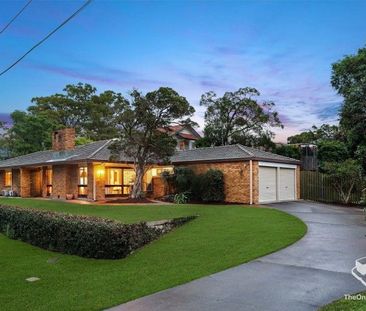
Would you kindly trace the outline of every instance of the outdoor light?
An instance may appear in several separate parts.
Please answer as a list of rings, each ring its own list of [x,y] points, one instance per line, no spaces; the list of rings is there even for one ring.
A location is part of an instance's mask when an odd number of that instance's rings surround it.
[[[97,176],[100,178],[104,176],[104,169],[98,169],[97,172]]]

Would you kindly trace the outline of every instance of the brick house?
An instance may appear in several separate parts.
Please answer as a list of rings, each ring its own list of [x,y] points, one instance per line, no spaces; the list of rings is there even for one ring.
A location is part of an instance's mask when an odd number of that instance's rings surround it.
[[[0,191],[12,191],[23,197],[48,197],[54,199],[84,199],[96,201],[102,201],[111,197],[120,197],[129,196],[134,180],[133,160],[122,154],[118,159],[109,160],[111,155],[109,147],[114,140],[103,140],[80,146],[75,146],[75,129],[64,129],[53,133],[52,140],[52,150],[38,152],[5,160],[0,162]],[[196,173],[202,173],[211,168],[222,170],[224,176],[226,201],[231,202],[251,204],[298,199],[300,194],[299,161],[289,158],[240,145],[190,149],[176,151],[169,166],[155,165],[148,170],[144,177],[144,190],[152,197],[162,197],[165,193],[164,183],[160,176],[162,171],[173,171],[173,166],[183,166],[192,168]]]

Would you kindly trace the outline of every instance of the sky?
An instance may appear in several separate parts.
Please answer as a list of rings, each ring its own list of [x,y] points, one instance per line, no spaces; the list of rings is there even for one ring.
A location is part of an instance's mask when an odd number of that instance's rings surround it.
[[[277,129],[275,141],[285,142],[287,137],[316,125],[337,122],[337,112],[343,101],[330,86],[331,65],[346,55],[353,54],[366,44],[366,1],[164,1],[98,1],[94,0],[84,11],[8,72],[0,77],[0,120],[8,120],[8,115],[16,109],[25,110],[30,104],[33,97],[49,95],[62,92],[65,85],[81,82],[93,84],[100,92],[108,89],[125,94],[134,88],[147,92],[162,86],[172,87],[187,99],[197,109],[193,119],[203,128],[204,124],[204,109],[198,105],[201,95],[212,90],[220,96],[226,91],[234,91],[242,87],[254,87],[261,92],[260,101],[274,101],[285,129]],[[82,5],[84,1],[46,1],[34,0],[23,13],[0,35],[0,71],[7,67]],[[0,29],[25,5],[26,1],[0,1]]]

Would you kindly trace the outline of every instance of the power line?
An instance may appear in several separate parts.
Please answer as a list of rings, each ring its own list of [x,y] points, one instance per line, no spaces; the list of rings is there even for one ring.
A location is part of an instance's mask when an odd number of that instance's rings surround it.
[[[87,0],[82,6],[69,17],[57,27],[49,33],[49,34],[36,44],[11,65],[1,72],[0,73],[0,77],[16,65],[22,60],[35,49],[48,39],[50,37],[67,23],[77,15],[88,5],[93,1],[91,0]]]
[[[0,32],[1,35],[15,20],[27,7],[32,1],[33,0],[29,0],[21,10],[6,24]]]

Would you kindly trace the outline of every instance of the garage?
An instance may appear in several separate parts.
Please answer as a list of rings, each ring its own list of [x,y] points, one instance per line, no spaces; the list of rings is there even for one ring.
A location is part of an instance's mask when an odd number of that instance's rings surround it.
[[[296,165],[294,165],[275,163],[259,162],[259,203],[266,203],[280,201],[290,201],[296,199]]]

